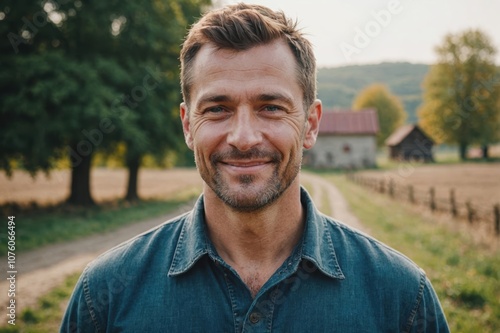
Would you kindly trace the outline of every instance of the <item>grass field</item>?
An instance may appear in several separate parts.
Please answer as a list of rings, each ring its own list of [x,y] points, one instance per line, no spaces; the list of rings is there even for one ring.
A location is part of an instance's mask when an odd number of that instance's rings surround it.
[[[53,205],[65,200],[69,196],[70,180],[70,170],[54,170],[47,178],[42,172],[33,179],[27,172],[16,170],[11,178],[6,177],[5,173],[0,172],[0,205],[9,202],[14,202],[22,205],[32,203],[39,205]],[[143,198],[164,199],[187,187],[201,187],[202,181],[195,169],[174,169],[164,170],[143,168],[139,172],[138,193]],[[93,168],[91,174],[91,191],[94,199],[99,202],[113,200],[123,197],[126,191],[127,173],[126,169],[115,169]]]
[[[58,332],[63,313],[63,309],[69,298],[78,279],[79,275],[78,273],[67,278],[64,283],[39,299],[39,305],[36,309],[29,308],[25,309],[17,320],[15,326],[12,325],[0,327],[0,333],[49,333]]]
[[[500,203],[500,163],[494,163],[476,164],[470,163],[445,165],[447,164],[429,164],[423,165],[419,164],[401,163],[395,168],[383,170],[373,170],[363,171],[358,174],[379,179],[392,179],[398,184],[404,186],[413,185],[416,192],[423,193],[428,193],[431,186],[435,188],[437,196],[445,199],[449,198],[450,189],[455,189],[457,201],[462,202],[469,200],[477,205],[488,207],[492,207],[495,203]]]
[[[426,271],[439,296],[453,332],[475,333],[480,332],[500,332],[500,285],[500,254],[498,250],[478,243],[470,236],[453,230],[442,224],[438,218],[420,215],[412,208],[354,184],[339,175],[324,176],[337,185],[348,201],[352,209],[374,237],[386,243],[408,256]]]
[[[133,203],[124,202],[120,199],[125,191],[126,177],[126,170],[95,169],[92,173],[92,193],[99,205],[92,207],[74,207],[61,204],[68,195],[69,183],[69,171],[55,171],[50,178],[40,175],[33,180],[26,172],[16,171],[11,179],[6,178],[4,174],[0,174],[0,211],[5,213],[0,223],[0,238],[4,244],[7,229],[6,225],[8,220],[5,214],[14,212],[16,217],[16,254],[36,249],[45,245],[74,240],[93,234],[101,234],[129,224],[165,215],[199,195],[202,182],[195,169],[158,170],[143,170],[140,175],[139,186],[139,193],[145,200]],[[59,324],[65,303],[74,285],[74,281],[70,279],[65,286],[61,286],[39,301],[40,306],[35,309],[26,309],[18,314],[17,326],[2,326],[0,332],[56,332]],[[0,247],[0,257],[6,254],[7,247]],[[5,325],[7,321],[1,321],[0,326]],[[30,294],[25,289],[23,295]],[[4,302],[6,294],[0,298]]]
[[[147,200],[134,203],[120,202],[112,202],[98,206],[86,208],[56,209],[52,211],[28,212],[17,218],[16,229],[16,254],[36,249],[45,245],[71,241],[83,237],[94,234],[108,232],[128,224],[163,215],[171,212],[189,200],[194,200],[200,192],[186,191],[167,200]],[[7,219],[3,219],[0,223],[1,230],[0,239],[7,239]],[[0,251],[0,257],[7,256],[7,247],[1,246]]]

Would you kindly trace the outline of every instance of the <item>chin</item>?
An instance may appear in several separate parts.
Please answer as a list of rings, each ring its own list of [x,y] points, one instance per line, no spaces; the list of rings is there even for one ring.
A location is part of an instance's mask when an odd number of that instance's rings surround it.
[[[255,212],[267,207],[276,201],[284,193],[291,183],[282,183],[271,180],[264,181],[264,184],[258,182],[254,180],[249,182],[251,177],[245,177],[237,184],[231,184],[225,183],[222,187],[215,184],[209,185],[218,198],[235,211],[248,212]]]

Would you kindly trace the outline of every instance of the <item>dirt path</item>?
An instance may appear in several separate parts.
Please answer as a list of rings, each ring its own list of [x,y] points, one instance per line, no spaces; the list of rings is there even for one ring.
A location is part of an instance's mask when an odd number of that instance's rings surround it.
[[[313,200],[320,209],[323,202],[323,196],[326,195],[328,199],[329,206],[333,217],[343,223],[368,234],[367,228],[363,226],[355,215],[351,211],[347,202],[338,189],[333,184],[318,176],[310,173],[301,173],[301,179],[307,182],[311,185],[313,194]]]
[[[127,226],[109,233],[89,237],[69,243],[51,245],[31,252],[19,254],[17,260],[18,267],[16,300],[17,304],[17,313],[21,313],[23,308],[35,305],[39,297],[63,282],[67,276],[81,271],[94,258],[108,249],[136,235],[144,232],[181,213],[191,209],[192,205],[187,205],[168,215]],[[361,231],[366,231],[357,218],[351,213],[345,200],[335,186],[322,178],[312,174],[304,173],[300,176],[313,187],[314,200],[319,208],[323,200],[323,196],[327,196],[329,204],[335,218]],[[4,306],[7,302],[6,298],[8,285],[4,275],[0,283],[0,306]],[[1,258],[2,262],[7,262],[6,258]]]
[[[107,250],[121,243],[158,225],[167,220],[192,208],[192,204],[186,205],[167,215],[126,226],[114,231],[87,237],[68,243],[57,244],[44,247],[30,252],[18,254],[16,262],[18,269],[16,285],[16,302],[18,315],[25,307],[35,305],[39,297],[47,293],[55,287],[59,285],[70,275],[82,271],[87,264],[96,257]],[[3,275],[0,284],[0,306],[7,304],[7,295],[8,283]],[[6,258],[1,258],[3,263],[7,262]]]

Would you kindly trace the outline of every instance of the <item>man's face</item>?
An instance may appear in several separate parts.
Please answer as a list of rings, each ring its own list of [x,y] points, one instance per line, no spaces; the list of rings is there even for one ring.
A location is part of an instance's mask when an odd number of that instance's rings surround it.
[[[308,115],[303,106],[303,93],[297,81],[295,60],[288,46],[283,41],[276,41],[265,45],[238,52],[217,49],[210,45],[206,45],[199,51],[194,63],[189,111],[185,103],[181,104],[181,115],[186,142],[194,152],[196,163],[202,178],[211,190],[225,203],[237,211],[255,211],[275,201],[294,181],[300,169],[303,148],[310,148],[315,143],[319,119],[321,115],[321,105],[318,100],[310,107]]]

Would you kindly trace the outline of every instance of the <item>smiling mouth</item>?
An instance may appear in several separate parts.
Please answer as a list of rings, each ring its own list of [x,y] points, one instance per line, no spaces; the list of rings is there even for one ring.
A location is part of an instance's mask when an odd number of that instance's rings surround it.
[[[249,168],[262,166],[271,163],[268,161],[222,161],[219,163],[233,167],[240,168]]]
[[[255,147],[248,151],[242,152],[236,149],[231,149],[226,151],[214,153],[210,158],[211,162],[214,167],[217,165],[231,171],[239,173],[244,172],[250,172],[254,173],[262,170],[269,166],[279,164],[280,160],[280,156],[277,152],[261,150]]]

